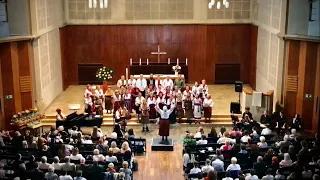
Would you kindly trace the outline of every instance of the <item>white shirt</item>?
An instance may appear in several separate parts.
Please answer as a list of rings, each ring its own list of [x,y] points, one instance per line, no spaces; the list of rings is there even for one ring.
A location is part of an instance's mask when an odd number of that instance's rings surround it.
[[[115,156],[111,156],[111,157],[107,155],[105,158],[105,161],[108,162],[118,162],[117,157]]]
[[[92,140],[81,140],[82,142],[80,143],[85,144],[93,144]]]
[[[120,78],[117,82],[117,86],[120,88],[122,85],[126,85],[127,84],[126,80],[123,80],[123,82]]]
[[[191,162],[189,155],[190,154],[185,153],[183,156],[183,163],[184,167],[187,167],[187,164]]]
[[[185,90],[184,92],[183,90],[183,100],[186,99],[188,94],[190,93],[191,97],[191,100],[193,98],[192,93],[192,92],[190,89],[189,91]]]
[[[129,79],[128,81],[128,85],[132,88],[136,87],[136,80],[134,79]]]
[[[207,144],[208,141],[207,140],[203,140],[201,139],[195,143],[198,145],[203,144]]]
[[[169,108],[174,107],[175,107],[175,103],[176,105],[175,100],[176,99],[169,100],[171,99],[169,99],[168,98],[166,103],[168,107],[170,104],[171,107]]]
[[[142,80],[140,79],[139,78],[136,82],[136,87],[141,91],[145,91],[146,87],[147,87],[147,83],[146,79],[143,78]]]
[[[265,141],[264,143],[260,142],[256,144],[260,147],[258,148],[267,148],[268,146],[268,145]]]
[[[120,111],[122,110],[117,110],[115,115],[116,117],[116,119],[120,119],[121,117],[125,117],[125,114],[120,114]],[[100,137],[101,137],[101,136],[100,135]]]
[[[131,94],[124,94],[123,98],[127,100],[130,99],[131,99]]]
[[[264,128],[261,132],[261,135],[271,135],[272,131],[268,128]]]
[[[161,80],[155,80],[155,86],[158,91],[159,87],[158,85],[160,84],[162,88],[163,86],[163,81]]]
[[[164,79],[163,82],[163,87],[165,88],[169,86],[171,88],[169,89],[173,89],[173,81],[170,79]]]
[[[174,109],[172,109],[172,108],[165,111],[161,110],[158,106],[156,109],[156,110],[160,115],[162,120],[163,119],[169,119],[170,114],[171,114]]]
[[[198,87],[194,86],[192,88],[192,94],[195,95],[198,91]]]
[[[149,97],[147,101],[148,108],[151,104],[156,104],[157,102],[156,97],[152,97],[152,99]]]
[[[241,170],[241,168],[239,164],[231,164],[227,167],[226,171],[230,171],[229,170],[231,171],[236,170]]]
[[[93,95],[91,91],[87,89],[86,88],[84,96],[85,98],[85,104],[90,104],[91,105],[92,104],[92,100],[91,96]]]
[[[234,144],[235,142],[236,144],[236,140],[234,139],[223,137],[222,137],[218,139],[217,143],[220,144],[225,144],[225,143],[228,139],[229,142]]]
[[[242,137],[241,138],[241,142],[246,143],[248,143],[248,140],[252,138],[249,136],[244,136]]]
[[[55,171],[56,170],[61,170],[61,165],[62,167],[63,163],[54,163],[53,161],[52,165]]]
[[[73,179],[70,175],[66,175],[62,176],[63,175],[59,176],[59,180],[73,180]]]
[[[98,97],[105,95],[104,94],[102,89],[98,90],[96,88],[95,92],[95,96]]]
[[[201,138],[202,135],[201,132],[196,132],[194,136],[194,138]]]
[[[136,97],[135,102],[136,107],[137,106],[141,105],[145,98],[141,96],[140,98],[138,97]]]
[[[200,84],[199,87],[203,89],[204,93],[208,93],[208,85],[204,84],[206,85]]]
[[[201,172],[201,169],[199,168],[193,168],[191,169],[189,174],[197,174]]]
[[[158,97],[156,101],[157,106],[160,102],[161,103],[166,104],[166,102],[165,98],[162,98]]]
[[[225,177],[227,178],[223,178],[222,180],[233,180],[233,178],[229,177]]]
[[[101,154],[97,154],[99,155],[93,155],[93,159],[97,159],[99,161],[104,161],[105,159],[105,157]]]
[[[214,170],[214,167],[210,165],[206,165],[201,168],[202,172],[207,173],[212,170]]]
[[[203,102],[203,107],[213,107],[213,102],[211,98],[210,99],[206,98],[205,98]]]
[[[71,153],[70,158],[72,160],[79,160],[83,158],[83,156],[81,154],[73,155]]]

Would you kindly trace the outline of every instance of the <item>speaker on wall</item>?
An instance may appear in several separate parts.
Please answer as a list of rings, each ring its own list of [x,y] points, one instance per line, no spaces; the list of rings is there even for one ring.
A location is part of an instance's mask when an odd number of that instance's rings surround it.
[[[230,113],[241,114],[240,107],[240,103],[238,102],[231,102],[230,105]]]
[[[243,82],[241,81],[236,81],[235,84],[235,92],[242,92],[243,86]]]

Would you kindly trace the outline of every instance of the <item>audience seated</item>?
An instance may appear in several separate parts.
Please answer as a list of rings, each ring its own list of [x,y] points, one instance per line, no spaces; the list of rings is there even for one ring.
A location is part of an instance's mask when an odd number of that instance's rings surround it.
[[[38,164],[39,169],[44,170],[48,170],[48,169],[50,165],[51,164],[47,163],[47,157],[43,156],[42,158],[41,156],[41,162],[39,162],[39,166]]]
[[[261,178],[262,178],[265,173],[266,169],[266,165],[264,161],[263,162],[263,158],[264,157],[260,156],[257,158],[257,162],[253,164],[253,168],[260,179]]]
[[[248,131],[244,131],[244,136],[241,137],[241,142],[244,143],[249,143],[249,140],[251,140],[251,136],[250,138]]]
[[[131,180],[132,172],[132,171],[129,167],[129,163],[126,161],[125,160],[122,164],[122,168],[120,168],[119,172],[121,173],[122,171],[125,175],[125,179],[127,180]]]
[[[70,162],[70,157],[68,156],[67,155],[64,159],[65,163],[61,165],[61,170],[68,171],[75,171],[75,164]]]
[[[222,151],[231,151],[232,150],[232,146],[231,146],[229,141],[227,141],[229,140],[225,141],[225,145],[223,145],[220,147]]]
[[[204,131],[203,127],[199,127],[199,128],[195,135],[194,134],[194,138],[201,138],[202,136],[203,134],[204,136]]]
[[[219,138],[217,142],[219,144],[225,144],[226,141],[228,141],[233,144],[237,142],[236,141],[235,139],[232,139],[228,137],[230,135],[226,132],[224,132],[222,137]]]
[[[84,157],[80,154],[79,153],[79,149],[76,147],[72,149],[72,154],[70,156],[70,160],[74,160],[77,161],[83,158]]]
[[[209,172],[208,170],[207,177],[204,178],[204,180],[217,180],[217,174],[214,170],[210,170]]]
[[[258,148],[267,148],[268,146],[268,145],[265,141],[265,137],[263,136],[260,137],[260,142],[256,144],[260,147]]]
[[[117,146],[117,144],[114,140],[111,144],[111,147],[108,149],[111,151],[115,154],[121,153],[120,152],[120,150]]]
[[[206,140],[206,136],[203,134],[202,133],[201,138],[200,140],[195,143],[197,144],[206,144],[209,142]]]
[[[231,164],[228,166],[226,170],[229,171],[240,171],[241,169],[241,168],[239,164],[237,164],[237,158],[233,157],[231,159]]]
[[[193,162],[193,168],[191,169],[189,174],[196,174],[201,173],[201,169],[200,169],[197,161]]]
[[[62,173],[59,177],[59,180],[73,180],[72,176],[68,175],[67,172],[68,171],[62,171]]]
[[[54,172],[54,167],[50,165],[48,169],[48,172],[44,174],[46,175],[44,176],[46,180],[57,180],[58,179],[58,175],[55,173]]]
[[[213,142],[217,142],[218,138],[218,136],[215,128],[213,127],[212,126],[210,133],[208,134],[208,138],[211,138]]]
[[[211,160],[210,159],[206,159],[205,164],[201,169],[202,172],[204,173],[208,173],[210,171],[214,170],[213,166],[211,166]]]
[[[114,162],[112,163],[118,162],[118,160],[116,156],[115,157],[113,151],[109,150],[108,153],[109,154],[105,157],[105,161],[108,162]]]
[[[289,167],[293,165],[292,161],[289,154],[287,153],[284,154],[284,158],[279,164],[279,165],[281,168],[285,167]]]
[[[222,154],[221,149],[216,149],[216,154],[214,154],[212,155],[212,159],[216,159],[217,158],[221,160],[225,159],[224,158],[224,156]]]
[[[76,178],[75,176],[74,180],[85,180],[87,179],[82,177],[82,172],[83,171],[79,170],[77,171],[76,172]]]

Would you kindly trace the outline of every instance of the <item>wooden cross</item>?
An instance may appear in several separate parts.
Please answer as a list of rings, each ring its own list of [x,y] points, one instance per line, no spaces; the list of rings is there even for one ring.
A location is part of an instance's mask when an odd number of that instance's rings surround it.
[[[160,49],[160,45],[158,45],[158,51],[156,52],[151,52],[152,55],[158,55],[158,63],[160,63],[160,55],[164,55],[168,53],[166,52],[161,52]]]

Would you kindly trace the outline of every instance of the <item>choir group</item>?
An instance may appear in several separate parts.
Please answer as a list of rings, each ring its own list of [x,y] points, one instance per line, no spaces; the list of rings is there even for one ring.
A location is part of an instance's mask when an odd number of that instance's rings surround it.
[[[127,120],[131,118],[131,113],[135,112],[138,119],[143,125],[143,131],[149,131],[148,126],[147,125],[151,122],[155,122],[159,121],[159,113],[155,110],[158,108],[163,109],[164,105],[169,109],[173,109],[173,111],[170,115],[169,119],[170,123],[175,123],[177,119],[180,121],[185,117],[190,125],[192,122],[199,123],[203,114],[206,121],[210,121],[213,106],[213,102],[210,95],[208,92],[208,86],[205,80],[202,80],[200,85],[196,81],[193,87],[191,89],[189,85],[186,85],[181,75],[178,76],[174,81],[167,77],[163,80],[158,76],[154,78],[152,73],[147,81],[141,74],[138,79],[134,79],[133,74],[127,81],[123,75],[118,81],[117,85],[119,89],[113,90],[109,86],[105,93],[99,85],[95,86],[88,85],[85,91],[85,112],[90,113],[94,112],[99,115],[103,115],[103,109],[108,113],[113,113],[116,123],[124,124],[125,126]]]

